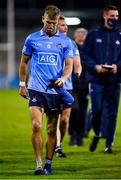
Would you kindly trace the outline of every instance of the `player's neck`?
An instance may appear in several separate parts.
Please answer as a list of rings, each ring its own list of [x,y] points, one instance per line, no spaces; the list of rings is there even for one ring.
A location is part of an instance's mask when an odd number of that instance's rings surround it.
[[[55,36],[54,35],[58,32],[56,31],[50,34],[44,30],[44,33],[49,37]]]

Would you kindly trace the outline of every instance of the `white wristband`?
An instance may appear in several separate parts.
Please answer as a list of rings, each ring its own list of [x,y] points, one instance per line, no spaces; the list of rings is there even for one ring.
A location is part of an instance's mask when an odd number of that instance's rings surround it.
[[[25,81],[20,81],[19,84],[20,87],[25,87],[26,86]]]

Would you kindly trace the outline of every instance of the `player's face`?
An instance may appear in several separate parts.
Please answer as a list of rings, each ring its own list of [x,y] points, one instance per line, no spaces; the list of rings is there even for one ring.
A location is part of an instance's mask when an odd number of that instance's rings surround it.
[[[108,27],[109,26],[108,21],[110,19],[117,21],[119,17],[119,14],[117,10],[110,10],[106,13],[105,13],[103,17],[104,19],[105,26]]]
[[[78,33],[74,35],[76,36],[74,38],[76,43],[80,46],[82,46],[85,40],[86,36],[86,34],[84,35],[80,34],[82,33]]]
[[[44,25],[44,29],[45,33],[49,36],[53,36],[56,32],[57,31],[58,17],[53,18],[55,19],[50,19],[48,15],[44,14],[46,15],[44,15],[42,20]]]
[[[68,31],[68,27],[65,21],[66,20],[59,20],[58,23],[58,30],[62,33],[66,35]]]

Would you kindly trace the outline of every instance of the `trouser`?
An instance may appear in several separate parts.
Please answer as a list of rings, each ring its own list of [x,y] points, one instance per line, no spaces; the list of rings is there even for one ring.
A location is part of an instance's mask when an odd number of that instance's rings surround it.
[[[88,102],[88,89],[83,89],[85,90],[79,90],[81,91],[77,93],[73,93],[73,95],[75,99],[75,101],[72,107],[70,118],[69,125],[69,134],[72,135],[77,136],[81,138],[85,137],[84,136],[85,130],[85,125],[86,117]]]
[[[107,114],[107,117],[106,117],[108,120],[107,124],[106,141],[106,147],[111,147],[114,140],[114,138],[116,127],[116,122],[118,109],[120,92],[120,86],[118,83],[108,84],[90,83],[90,87],[89,90],[91,99],[92,115],[92,120],[93,128],[95,135],[99,136],[100,135],[101,125],[101,120],[103,107],[103,103],[105,102]]]
[[[107,120],[108,122],[107,117],[107,113],[105,101],[102,106],[103,110],[102,109],[101,123],[101,131],[100,129],[101,135],[102,137],[106,137],[107,127]],[[92,113],[90,108],[87,114],[86,121],[86,128],[85,128],[88,133],[91,129],[92,127],[92,118],[91,117]]]

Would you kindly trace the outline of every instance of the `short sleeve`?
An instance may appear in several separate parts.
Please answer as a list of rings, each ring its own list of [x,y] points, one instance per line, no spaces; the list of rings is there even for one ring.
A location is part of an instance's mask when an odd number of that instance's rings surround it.
[[[24,43],[24,45],[22,51],[23,54],[30,56],[32,55],[32,49],[33,49],[31,45],[31,35],[29,35],[26,39]]]
[[[73,56],[75,56],[73,57],[80,56],[78,48],[75,42],[75,41],[72,40],[73,50]]]
[[[73,47],[71,39],[68,38],[68,40],[67,38],[68,42],[64,52],[64,59],[69,58],[73,58]]]

